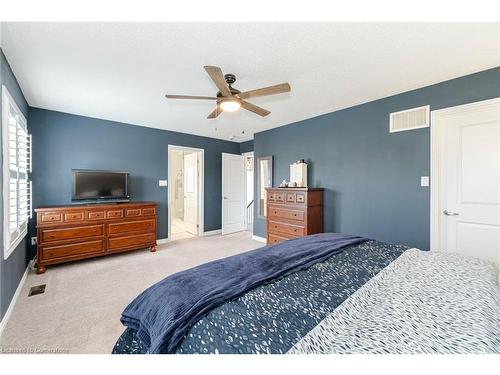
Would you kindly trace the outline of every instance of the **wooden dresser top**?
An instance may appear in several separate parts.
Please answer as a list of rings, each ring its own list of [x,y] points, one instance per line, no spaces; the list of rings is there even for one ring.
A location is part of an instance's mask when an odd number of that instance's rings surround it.
[[[34,209],[35,212],[54,211],[58,211],[59,210],[64,211],[72,209],[77,209],[86,208],[90,209],[94,208],[99,209],[103,209],[124,208],[142,206],[158,206],[158,202],[148,201],[139,201],[135,202],[126,202],[104,203],[89,203],[73,204],[63,205],[45,206],[39,207]]]
[[[323,191],[324,189],[325,188],[321,188],[303,187],[288,187],[284,188],[278,187],[269,187],[265,189],[267,190],[271,190],[296,191]]]

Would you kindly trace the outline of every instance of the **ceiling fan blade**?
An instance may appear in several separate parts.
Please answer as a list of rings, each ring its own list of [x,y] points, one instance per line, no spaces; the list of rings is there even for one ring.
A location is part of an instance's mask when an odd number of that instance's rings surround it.
[[[243,92],[236,95],[242,99],[247,99],[251,98],[264,96],[277,94],[291,91],[291,86],[287,83],[279,84],[267,87],[249,91]]]
[[[223,111],[218,105],[207,117],[208,119],[212,119],[218,117]]]
[[[171,95],[167,94],[164,96],[168,99],[189,99],[210,100],[214,100],[218,99],[216,97],[200,96],[179,95]]]
[[[223,71],[219,68],[221,67],[214,66],[204,66],[204,68],[210,76],[223,96],[232,96],[231,92],[224,78]]]
[[[267,110],[250,103],[242,100],[241,102],[241,106],[245,109],[255,113],[259,115],[264,117],[270,114],[271,112]]]

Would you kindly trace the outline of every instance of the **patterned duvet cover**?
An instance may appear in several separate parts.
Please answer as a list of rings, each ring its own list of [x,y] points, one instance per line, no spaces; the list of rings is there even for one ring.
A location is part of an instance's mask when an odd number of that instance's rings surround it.
[[[400,245],[392,245],[376,241],[369,241],[361,244],[344,248],[342,252],[331,257],[325,261],[314,265],[309,268],[278,279],[250,291],[238,298],[215,308],[193,326],[175,353],[231,353],[235,354],[252,353],[286,353],[303,337],[332,312],[346,299],[369,280],[402,254],[408,247]],[[147,352],[136,336],[133,329],[127,328],[118,340],[113,350],[114,354],[138,354]]]
[[[229,301],[212,310],[192,326],[175,353],[228,353],[235,354],[290,353],[295,354],[320,353],[500,353],[500,296],[497,282],[498,270],[493,263],[455,254],[422,251],[375,241],[369,241],[347,247],[341,252],[307,269],[290,274],[251,290],[235,300]],[[115,354],[134,354],[147,353],[146,348],[136,336],[133,329],[127,328],[118,340],[113,350]]]

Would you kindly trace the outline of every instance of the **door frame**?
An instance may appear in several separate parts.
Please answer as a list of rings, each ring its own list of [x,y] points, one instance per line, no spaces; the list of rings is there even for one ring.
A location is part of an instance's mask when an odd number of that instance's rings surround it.
[[[244,181],[245,185],[245,222],[247,229],[248,227],[246,211],[246,206],[247,186],[247,177],[246,168],[244,164],[245,172],[245,177]],[[250,155],[254,157],[254,171],[253,169],[254,177],[254,185],[255,185],[255,160],[254,151],[250,151],[240,154],[245,157]],[[253,194],[254,208],[255,206],[255,186],[253,186],[252,185]],[[252,222],[252,234],[253,232],[253,224]]]
[[[482,101],[474,102],[442,109],[431,111],[430,142],[430,162],[431,166],[430,173],[430,251],[441,250],[440,234],[442,229],[442,192],[440,171],[443,158],[442,154],[443,150],[441,146],[446,140],[444,136],[443,120],[451,114],[456,114],[476,111],[486,106],[490,106],[494,104],[500,105],[500,97]]]
[[[171,182],[170,178],[171,174],[171,162],[170,153],[175,150],[180,151],[187,151],[198,152],[200,157],[198,185],[198,227],[197,236],[204,236],[204,149],[169,144],[167,158],[168,162],[167,171],[167,195],[168,227],[168,241],[172,241],[171,234],[171,216],[172,199]]]

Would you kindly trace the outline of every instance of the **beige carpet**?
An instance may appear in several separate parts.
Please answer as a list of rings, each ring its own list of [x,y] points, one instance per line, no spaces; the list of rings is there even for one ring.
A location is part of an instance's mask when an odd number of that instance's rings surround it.
[[[119,320],[121,313],[128,303],[147,287],[169,275],[205,262],[243,252],[263,246],[263,244],[252,240],[250,232],[240,232],[233,235],[205,237],[176,241],[160,246],[157,252],[140,251],[49,267],[44,275],[29,274],[20,296],[0,340],[0,352],[15,350],[45,352],[92,353],[110,353],[117,339],[124,329]],[[45,294],[27,297],[30,288],[39,284],[46,284]]]

